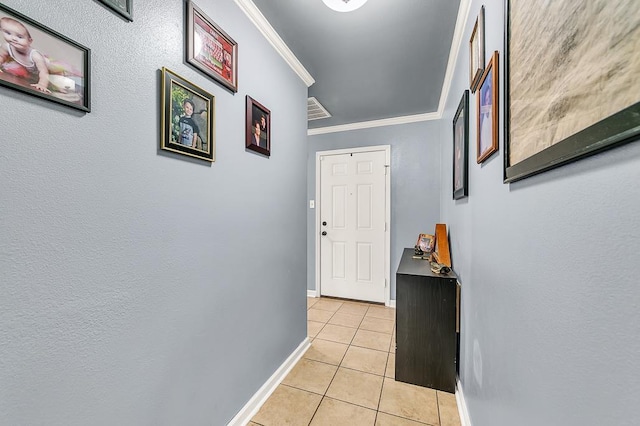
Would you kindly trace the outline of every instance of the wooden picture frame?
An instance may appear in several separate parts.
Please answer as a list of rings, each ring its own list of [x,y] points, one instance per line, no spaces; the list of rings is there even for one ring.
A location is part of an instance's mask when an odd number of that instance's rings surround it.
[[[91,112],[90,94],[91,78],[91,51],[86,47],[20,13],[0,3],[0,26],[4,34],[17,34],[17,40],[7,43],[4,38],[0,50],[0,85],[18,91],[85,112]]]
[[[468,156],[469,122],[469,91],[465,90],[461,99],[453,120],[453,198],[454,200],[463,198],[468,195]]]
[[[433,251],[435,239],[435,235],[420,233],[415,246],[425,253],[429,253]]]
[[[271,115],[270,110],[254,99],[247,95],[246,98],[246,140],[245,145],[247,149],[263,154],[268,157],[271,155]]]
[[[214,134],[215,120],[215,97],[201,88],[183,78],[163,66],[162,71],[161,140],[161,149],[182,154],[211,162],[215,161],[215,138]]]
[[[200,9],[192,2],[188,0],[187,5],[186,57],[186,61],[200,71],[234,93],[238,91],[237,71],[238,57],[238,46],[236,42]]]
[[[449,246],[448,235],[447,231],[446,224],[436,224],[435,231],[435,245],[433,255],[435,261],[451,268],[452,264],[451,259]]]
[[[582,0],[569,0],[558,2],[505,0],[505,78],[504,183],[512,182],[529,177],[640,138],[640,62],[630,58],[638,58],[637,47],[640,37],[640,3],[634,2],[630,11],[629,3],[622,0],[596,0],[586,8]]]
[[[483,5],[475,22],[472,32],[469,44],[470,56],[470,89],[473,94],[475,92],[485,67],[485,37],[484,33],[485,25],[484,13],[485,9]]]
[[[499,106],[499,52],[495,51],[486,67],[484,72],[480,80],[476,96],[477,102],[477,164],[481,163],[494,153],[498,151],[498,128]]]
[[[133,0],[97,0],[129,21],[133,21]]]

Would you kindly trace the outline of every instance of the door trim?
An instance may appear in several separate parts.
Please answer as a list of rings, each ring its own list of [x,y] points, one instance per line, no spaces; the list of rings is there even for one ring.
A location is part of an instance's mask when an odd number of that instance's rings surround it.
[[[320,213],[321,209],[320,188],[320,158],[323,156],[353,153],[384,151],[385,155],[386,174],[385,177],[385,221],[386,225],[384,243],[384,264],[385,292],[385,305],[390,307],[390,288],[391,284],[390,269],[390,236],[391,230],[390,213],[391,187],[390,183],[391,175],[390,155],[391,145],[380,145],[373,146],[323,151],[316,152],[315,166],[316,170],[315,201],[315,224],[314,228],[315,242],[315,291],[318,298],[321,294],[320,282],[321,284],[320,273]]]

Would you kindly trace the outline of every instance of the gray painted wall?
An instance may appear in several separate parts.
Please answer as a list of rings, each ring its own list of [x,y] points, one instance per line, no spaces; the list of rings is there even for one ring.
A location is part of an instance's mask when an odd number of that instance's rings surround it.
[[[391,299],[395,301],[395,274],[403,248],[413,247],[419,233],[425,232],[432,233],[439,218],[440,158],[440,125],[432,121],[341,132],[310,136],[309,141],[307,191],[309,200],[316,199],[316,175],[315,164],[316,152],[322,151],[366,146],[391,145],[391,263]],[[310,290],[315,290],[315,210],[308,208],[307,221],[307,285]]]
[[[451,136],[442,137],[442,220],[449,225],[453,264],[462,284],[461,383],[473,426],[552,425],[638,424],[635,404],[640,398],[640,367],[636,361],[640,352],[640,288],[637,283],[640,272],[640,223],[637,212],[640,208],[640,188],[636,183],[640,177],[640,143],[636,142],[511,185],[502,184],[503,138],[500,134],[500,151],[481,166],[475,163],[475,124],[471,121],[469,198],[457,201],[451,199]],[[473,1],[463,41],[468,40],[481,3],[486,5],[486,58],[495,50],[503,51],[503,0]],[[468,52],[463,42],[442,124],[443,131],[450,135],[451,121],[463,91],[468,85]],[[471,98],[470,116],[475,118],[476,110],[474,94]],[[501,56],[501,81],[505,75]]]
[[[0,156],[0,289],[0,424],[97,425],[225,425],[306,337],[306,254],[291,248],[306,246],[306,87],[231,0],[199,0],[198,5],[239,43],[239,92],[234,95],[183,63],[183,2],[174,0],[135,0],[134,23],[128,23],[96,2],[8,0],[2,2],[91,48],[93,62],[92,113],[85,114],[0,87],[0,121],[2,149]],[[164,65],[216,95],[216,161],[214,165],[159,151],[159,71]],[[272,155],[269,159],[244,150],[245,97],[247,93],[272,110]]]

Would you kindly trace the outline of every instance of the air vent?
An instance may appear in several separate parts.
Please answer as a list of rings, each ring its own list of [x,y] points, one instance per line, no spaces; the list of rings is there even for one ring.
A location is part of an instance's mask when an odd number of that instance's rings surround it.
[[[331,115],[318,101],[315,97],[309,97],[308,100],[308,121],[327,118],[331,117]]]

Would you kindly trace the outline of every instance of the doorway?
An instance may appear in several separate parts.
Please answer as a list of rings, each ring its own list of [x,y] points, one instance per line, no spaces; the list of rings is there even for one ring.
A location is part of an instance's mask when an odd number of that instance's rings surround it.
[[[390,294],[390,265],[390,145],[316,152],[316,291],[318,296],[329,296],[389,304]]]

